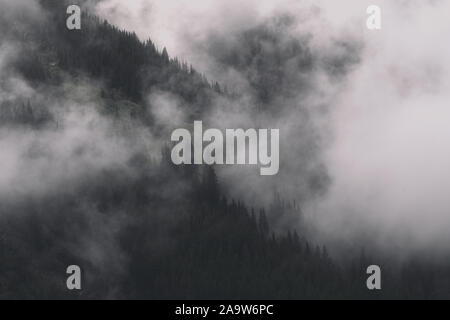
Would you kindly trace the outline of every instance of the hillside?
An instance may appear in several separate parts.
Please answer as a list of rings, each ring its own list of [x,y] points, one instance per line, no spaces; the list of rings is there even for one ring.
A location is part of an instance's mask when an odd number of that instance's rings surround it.
[[[0,298],[127,299],[263,299],[338,298],[447,297],[449,292],[430,289],[428,279],[449,279],[448,271],[436,268],[429,277],[420,264],[407,264],[399,271],[387,268],[386,275],[392,279],[381,293],[367,292],[365,267],[371,260],[364,252],[341,265],[334,261],[322,244],[312,243],[298,228],[276,233],[268,218],[290,212],[300,216],[301,208],[293,201],[278,198],[270,208],[250,208],[239,199],[227,199],[212,167],[173,166],[169,160],[169,149],[162,143],[147,148],[146,141],[157,137],[159,124],[146,106],[149,93],[163,91],[181,100],[189,119],[200,119],[215,97],[227,95],[218,83],[212,83],[187,63],[170,57],[166,50],[158,48],[149,40],[142,43],[134,33],[121,30],[85,12],[82,31],[71,32],[65,28],[64,1],[42,0],[44,16],[33,21],[17,19],[2,31],[2,48],[13,48],[2,68],[1,122],[2,148],[11,154],[1,180],[0,233]],[[83,290],[77,293],[66,290],[66,267],[71,264],[80,264],[84,273]],[[8,13],[2,12],[0,20],[8,21]],[[8,170],[13,171],[18,178],[8,176]]]

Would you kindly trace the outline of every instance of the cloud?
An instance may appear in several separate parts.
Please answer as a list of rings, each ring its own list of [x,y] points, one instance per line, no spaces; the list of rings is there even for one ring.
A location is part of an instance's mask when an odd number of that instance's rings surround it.
[[[255,191],[252,199],[261,199],[268,190],[280,189],[287,198],[304,195],[306,201],[303,206],[323,237],[333,240],[363,239],[384,249],[395,243],[403,248],[447,247],[450,203],[446,194],[450,183],[448,142],[449,63],[448,58],[450,48],[446,40],[450,25],[448,21],[449,3],[442,1],[378,1],[382,11],[382,30],[375,32],[365,29],[366,9],[371,1],[243,1],[136,1],[129,3],[112,0],[103,0],[97,7],[97,13],[119,26],[136,31],[141,38],[153,38],[159,46],[168,46],[169,53],[188,59],[197,68],[241,93],[239,103],[219,100],[208,118],[212,125],[233,127],[257,125],[280,126],[282,137],[281,171],[279,180],[254,181],[259,178],[240,169],[218,168],[223,182],[239,193]],[[278,42],[272,42],[261,36],[263,59],[270,59],[270,52],[281,53],[293,39],[306,46],[312,57],[313,70],[292,67],[288,58],[275,66],[286,68],[279,79],[288,81],[279,86],[280,90],[301,85],[306,86],[272,95],[271,107],[282,110],[278,114],[272,110],[268,113],[256,113],[257,97],[255,77],[271,74],[269,69],[254,68],[250,65],[242,65],[238,69],[232,58],[235,53],[238,60],[245,56],[251,37],[241,38],[250,31],[262,30],[277,37]],[[311,196],[311,181],[325,181],[326,194],[316,198]],[[295,21],[277,29],[275,19],[287,14]]]
[[[347,88],[340,96],[332,113],[333,142],[327,154],[327,164],[334,181],[333,186],[326,201],[320,203],[316,213],[326,215],[319,218],[320,224],[328,234],[338,237],[341,231],[350,236],[355,236],[363,230],[370,231],[372,243],[387,248],[394,243],[404,248],[433,248],[437,251],[442,248],[447,248],[450,204],[446,195],[450,180],[448,173],[448,127],[445,123],[450,115],[448,110],[449,86],[450,81],[448,57],[450,48],[444,40],[450,28],[445,13],[450,11],[449,4],[442,2],[421,3],[412,1],[397,5],[384,4],[383,11],[387,13],[382,31],[376,35],[368,33],[365,37],[367,49],[359,68],[352,76]]]

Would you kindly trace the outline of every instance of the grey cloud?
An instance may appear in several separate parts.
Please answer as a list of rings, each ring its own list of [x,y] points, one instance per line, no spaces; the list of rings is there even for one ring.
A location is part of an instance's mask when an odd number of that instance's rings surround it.
[[[448,3],[441,1],[428,1],[379,2],[383,13],[383,29],[377,33],[365,29],[365,9],[369,3],[359,1],[335,2],[330,1],[308,2],[258,2],[258,6],[252,2],[208,5],[203,2],[189,5],[185,3],[141,1],[128,5],[105,0],[97,8],[97,12],[122,26],[137,31],[141,37],[153,37],[162,45],[168,45],[170,53],[185,57],[210,76],[228,85],[232,91],[240,94],[239,99],[232,101],[219,100],[207,119],[215,126],[280,126],[282,137],[281,174],[272,180],[260,182],[252,172],[244,173],[245,169],[218,168],[224,184],[233,185],[232,191],[249,190],[256,192],[248,200],[266,198],[272,190],[279,190],[285,197],[309,200],[303,204],[319,235],[331,241],[354,239],[355,243],[370,234],[366,241],[378,247],[387,247],[394,243],[406,249],[438,245],[444,247],[447,242],[446,230],[450,220],[445,192],[449,179],[447,175],[446,127],[448,80],[448,47],[445,39],[449,25],[446,15],[449,11]],[[108,10],[108,6],[127,8],[128,16]],[[139,9],[144,3],[150,9],[136,19]],[[265,112],[260,112],[261,99],[268,99]],[[282,17],[286,11],[290,14],[280,21],[272,17]],[[316,191],[321,197],[311,197]]]

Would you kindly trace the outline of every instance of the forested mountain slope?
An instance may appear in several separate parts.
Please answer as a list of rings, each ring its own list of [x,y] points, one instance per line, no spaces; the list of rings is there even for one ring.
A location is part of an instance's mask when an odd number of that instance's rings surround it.
[[[5,171],[1,180],[0,231],[0,298],[68,298],[172,299],[179,298],[260,299],[419,297],[448,296],[447,290],[431,290],[436,273],[448,280],[448,272],[436,268],[433,273],[424,272],[420,264],[405,265],[400,271],[385,271],[390,280],[379,294],[367,291],[365,267],[372,262],[363,253],[342,266],[333,261],[323,245],[311,243],[299,229],[276,234],[269,222],[268,213],[280,215],[287,211],[302,215],[297,203],[279,198],[270,209],[249,208],[238,199],[227,199],[212,167],[172,166],[168,147],[158,145],[150,154],[141,140],[157,134],[158,124],[145,107],[148,92],[159,90],[176,95],[189,109],[185,111],[191,119],[199,119],[214,97],[228,94],[217,83],[213,84],[187,64],[169,56],[166,50],[158,50],[150,40],[142,42],[132,33],[124,31],[84,12],[83,29],[72,33],[65,28],[65,2],[57,0],[40,0],[44,16],[31,23],[25,13],[1,32],[2,51],[13,50],[8,65],[2,67],[1,126],[3,151],[13,155],[10,166],[19,178],[9,178]],[[83,290],[74,293],[66,289],[66,267],[73,264],[80,265],[83,271]],[[8,21],[8,12],[1,12],[0,19]],[[162,157],[153,157],[156,151]]]

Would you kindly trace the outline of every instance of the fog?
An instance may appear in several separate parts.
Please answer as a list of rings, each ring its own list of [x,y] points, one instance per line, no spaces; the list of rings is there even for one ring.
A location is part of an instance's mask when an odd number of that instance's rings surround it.
[[[151,38],[161,47],[166,46],[170,55],[185,59],[209,77],[227,85],[232,91],[241,93],[238,105],[225,101],[217,101],[208,120],[219,127],[261,126],[280,127],[281,165],[279,177],[263,180],[245,168],[218,168],[223,185],[233,186],[229,192],[237,196],[247,189],[254,193],[246,200],[250,203],[256,199],[270,199],[273,192],[278,191],[288,199],[300,199],[311,223],[315,226],[317,235],[331,242],[338,240],[360,244],[361,239],[378,248],[402,248],[403,252],[430,248],[447,250],[450,224],[450,201],[447,193],[450,183],[448,140],[450,136],[448,106],[450,77],[449,46],[446,38],[450,30],[450,3],[443,1],[376,1],[382,11],[382,29],[378,31],[367,30],[365,24],[368,1],[268,1],[163,1],[139,0],[131,1],[105,0],[96,5],[96,12],[116,25],[136,32],[142,39]],[[288,61],[282,61],[283,75],[292,88],[271,95],[269,112],[257,112],[257,93],[252,86],[252,67],[241,68],[228,58],[236,53],[246,53],[242,34],[250,30],[260,30],[265,27],[281,40],[275,44],[266,42],[268,52],[280,50],[293,39],[306,46],[312,57],[311,68],[289,70]],[[276,19],[287,16],[295,21],[281,24]]]

